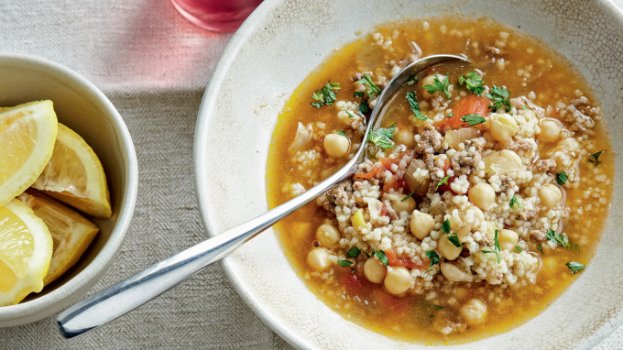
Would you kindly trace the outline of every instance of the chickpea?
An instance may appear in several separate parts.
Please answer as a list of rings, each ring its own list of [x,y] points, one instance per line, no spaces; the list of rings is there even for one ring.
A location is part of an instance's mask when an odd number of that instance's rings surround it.
[[[547,118],[540,121],[540,132],[537,136],[538,140],[545,143],[551,143],[556,141],[559,139],[562,129],[562,125],[558,120],[552,119]]]
[[[397,267],[391,268],[390,266],[384,279],[384,285],[386,290],[391,294],[396,295],[400,295],[404,293],[410,289],[414,285],[415,281],[411,275],[408,269],[404,267]]]
[[[506,144],[511,141],[513,136],[517,133],[518,127],[517,123],[513,117],[507,114],[501,114],[493,113],[490,118],[490,128],[491,136],[497,141],[502,144]]]
[[[444,263],[446,262],[440,264],[440,269],[443,275],[448,281],[453,282],[472,282],[473,278],[470,274],[464,271],[452,263]]]
[[[332,255],[331,252],[324,248],[316,247],[311,250],[308,254],[307,258],[307,262],[314,270],[318,271],[322,271],[327,269],[331,265],[332,259],[331,260]]]
[[[340,234],[337,228],[335,228],[331,223],[326,223],[319,226],[316,231],[316,238],[319,242],[321,246],[328,248],[332,248],[336,247],[338,242],[340,238]]]
[[[555,185],[551,184],[546,184],[548,185],[543,186],[538,189],[538,195],[540,199],[542,204],[547,208],[552,208],[562,200],[562,193],[559,187]]]
[[[387,272],[387,268],[377,259],[371,256],[365,263],[363,268],[365,277],[372,283],[382,283],[384,280]]]
[[[444,80],[446,78],[444,75],[438,74],[430,74],[422,79],[421,83],[422,89],[422,94],[424,98],[429,99],[434,95],[430,93],[424,89],[424,86],[429,85],[434,85],[435,78],[436,78],[440,81]]]
[[[398,144],[402,144],[408,147],[409,148],[413,148],[415,144],[414,135],[414,134],[410,129],[406,128],[400,128],[396,133],[394,139]]]
[[[437,248],[442,255],[448,260],[452,261],[459,257],[463,247],[457,247],[449,240],[447,236],[443,235],[439,239],[437,243]]]
[[[406,197],[399,195],[395,195],[391,197],[391,201],[392,207],[397,213],[404,212],[402,211],[410,212],[414,210],[416,206],[416,201],[411,197]]]
[[[481,182],[477,184],[470,189],[468,193],[468,197],[471,202],[479,208],[485,211],[490,210],[495,204],[495,200],[496,196],[494,188],[488,183]]]
[[[461,306],[459,311],[462,317],[469,326],[477,326],[482,324],[486,321],[487,315],[487,306],[482,300],[478,299],[471,299],[471,300],[462,306]]]
[[[346,156],[349,152],[350,148],[350,141],[348,137],[338,134],[327,134],[324,139],[323,145],[326,152],[330,157],[339,158]]]
[[[514,231],[506,229],[502,229],[499,233],[498,241],[500,245],[500,248],[504,250],[511,250],[517,245],[519,238],[518,234]]]
[[[429,214],[421,212],[418,210],[414,210],[411,215],[410,222],[410,230],[413,235],[419,239],[422,240],[429,235],[433,228],[435,223],[433,217]]]
[[[504,150],[491,152],[484,156],[483,160],[485,164],[485,171],[488,176],[495,175],[506,175],[518,172],[522,169],[523,165],[520,157],[513,151],[505,149]]]

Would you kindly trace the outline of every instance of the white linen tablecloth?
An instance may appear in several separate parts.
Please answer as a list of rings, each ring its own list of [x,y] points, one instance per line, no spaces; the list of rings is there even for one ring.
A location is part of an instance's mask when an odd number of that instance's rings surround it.
[[[197,111],[203,91],[231,35],[210,33],[192,26],[179,16],[167,0],[50,1],[28,0],[2,0],[0,4],[0,52],[16,52],[44,57],[68,66],[86,76],[108,95],[126,121],[136,146],[140,169],[139,195],[134,217],[118,258],[92,291],[100,290],[150,265],[206,238],[194,194],[192,155],[193,137]],[[198,349],[219,348],[281,349],[290,347],[258,319],[231,288],[219,264],[206,269],[190,280],[145,306],[101,328],[71,340],[62,339],[51,319],[19,327],[0,329],[0,349]],[[597,349],[623,349],[623,327],[600,344]],[[616,0],[618,5],[623,5],[623,0]]]

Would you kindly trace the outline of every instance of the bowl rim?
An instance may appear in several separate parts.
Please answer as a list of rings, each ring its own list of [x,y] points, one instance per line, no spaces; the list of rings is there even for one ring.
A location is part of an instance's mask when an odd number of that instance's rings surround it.
[[[121,206],[117,220],[101,250],[87,266],[72,278],[48,293],[35,299],[20,304],[0,307],[0,321],[10,321],[15,320],[19,324],[29,323],[48,316],[59,311],[73,302],[87,290],[87,285],[99,279],[114,259],[124,239],[133,215],[136,203],[138,188],[138,163],[134,144],[128,129],[122,117],[112,103],[96,85],[91,82],[79,73],[63,65],[41,57],[20,53],[2,52],[0,56],[0,64],[7,63],[13,63],[17,65],[35,67],[61,76],[66,79],[82,94],[86,95],[102,107],[119,135],[124,153],[124,182],[125,190],[120,199]]]
[[[209,111],[218,103],[217,96],[221,86],[227,77],[227,73],[239,53],[249,39],[261,25],[266,16],[273,10],[287,2],[283,0],[265,0],[244,22],[232,37],[225,49],[214,71],[204,92],[197,115],[195,130],[193,151],[195,182],[195,187],[199,211],[207,233],[210,238],[220,234],[214,226],[212,218],[207,208],[211,200],[206,195],[207,181],[202,180],[209,176],[207,160],[203,156],[203,151],[208,145],[208,139],[200,136],[208,132]],[[260,320],[295,348],[314,349],[314,343],[302,336],[292,328],[275,317],[269,309],[259,301],[245,283],[240,280],[235,267],[231,259],[226,257],[221,262],[226,275],[235,291]],[[592,348],[601,342],[623,324],[623,312],[612,316],[611,320],[616,322],[607,322],[598,328],[583,344]],[[616,5],[613,0],[595,0],[595,4],[603,6],[610,10],[618,20],[619,24],[623,25],[623,9]]]
[[[218,63],[206,88],[199,107],[195,129],[193,152],[196,195],[202,220],[209,236],[214,237],[217,233],[207,209],[209,198],[205,197],[206,181],[201,180],[208,177],[206,158],[202,156],[203,152],[208,143],[208,139],[198,136],[208,129],[208,113],[210,108],[217,103],[216,97],[222,83],[226,78],[226,73],[243,46],[260,25],[265,16],[278,6],[282,4],[282,0],[266,0],[261,3],[243,23],[232,37]],[[290,344],[297,348],[313,348],[313,344],[299,336],[276,318],[237,277],[230,259],[226,257],[221,262],[226,275],[232,286],[245,303],[263,323],[269,327]]]

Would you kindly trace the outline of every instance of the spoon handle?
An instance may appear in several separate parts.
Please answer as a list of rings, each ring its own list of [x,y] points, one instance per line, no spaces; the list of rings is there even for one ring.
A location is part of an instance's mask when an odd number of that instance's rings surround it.
[[[207,240],[158,263],[137,274],[70,307],[57,316],[57,323],[64,337],[70,338],[83,333],[115,319],[151,300],[182,282],[204,267],[222,259],[238,247],[286,216],[314,199],[340,181],[352,175],[357,168],[357,164],[365,158],[365,143],[374,124],[380,123],[380,112],[387,101],[414,75],[431,66],[450,61],[458,61],[469,62],[466,58],[453,55],[432,55],[411,63],[392,79],[377,98],[377,107],[373,109],[363,137],[364,141],[353,157],[338,171],[304,193],[250,221]]]
[[[104,290],[97,293],[70,307],[57,316],[56,320],[62,334],[66,338],[74,337],[113,320],[148,302],[187,279],[204,267],[220,260],[241,245],[297,209],[310,202],[329,189],[335,184],[351,175],[357,160],[354,156],[349,163],[339,171],[302,194],[285,203],[250,221],[200,243],[158,263]]]

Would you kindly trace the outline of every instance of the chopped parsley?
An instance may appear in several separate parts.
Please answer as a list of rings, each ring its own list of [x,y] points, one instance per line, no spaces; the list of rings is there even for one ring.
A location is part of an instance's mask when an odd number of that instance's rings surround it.
[[[427,120],[428,118],[421,112],[418,101],[417,100],[416,93],[412,91],[410,91],[406,93],[406,98],[414,117],[420,120]]]
[[[449,234],[451,231],[451,225],[449,220],[447,219],[446,218],[442,224],[442,229],[445,233]]]
[[[500,245],[499,242],[499,231],[497,230],[495,230],[494,240],[494,244],[495,250],[499,251],[497,252],[501,251]]]
[[[542,243],[539,243],[537,246],[537,250],[542,254],[544,254],[543,248],[542,247]]]
[[[516,196],[514,193],[510,200],[509,205],[510,208],[512,209],[516,206],[521,209],[522,208],[522,204],[520,200]]]
[[[359,248],[355,247],[351,247],[347,252],[346,257],[347,255],[347,258],[355,259],[360,255],[361,251]]]
[[[549,229],[546,234],[546,239],[550,241],[554,242],[558,245],[564,248],[569,248],[570,246],[569,240],[566,234],[562,233],[558,233],[553,230]]]
[[[474,126],[486,122],[485,118],[477,114],[467,114],[461,117],[461,121],[465,122],[466,123],[470,126]]]
[[[521,253],[523,250],[519,245],[515,245],[513,249],[513,251],[515,251],[517,253]]]
[[[371,110],[367,101],[361,101],[359,105],[359,110],[363,115],[370,113]]]
[[[358,117],[358,115],[353,112],[349,110],[344,111],[347,113],[349,118],[352,119],[357,119]]]
[[[546,235],[546,239],[555,242],[557,245],[567,249],[578,252],[580,249],[579,245],[574,242],[570,241],[567,235],[563,233],[558,233],[550,229],[550,230],[547,231]]]
[[[436,186],[436,190],[438,190],[440,186],[449,184],[448,183],[448,181],[450,177],[451,176],[447,175],[438,182]]]
[[[469,91],[476,95],[481,96],[484,91],[484,83],[481,75],[475,71],[471,71],[466,74],[459,77],[458,80],[459,85],[463,86]]]
[[[599,159],[602,154],[602,153],[606,152],[604,150],[600,150],[600,151],[593,153],[589,155],[589,159],[588,161],[594,164],[597,166],[601,163],[600,159]]]
[[[458,236],[456,233],[451,233],[451,225],[449,220],[445,219],[442,224],[442,231],[448,235],[448,239],[453,245],[457,247],[461,247],[462,245]]]
[[[388,266],[389,264],[388,258],[387,257],[383,250],[375,250],[373,254],[383,265]]]
[[[315,101],[311,102],[312,107],[320,108],[325,105],[332,105],[336,100],[336,92],[341,89],[340,84],[336,82],[332,82],[328,81],[325,86],[320,89],[315,91],[312,95],[312,99]]]
[[[556,173],[556,180],[559,185],[563,185],[567,182],[568,178],[568,175],[563,171]]]
[[[362,85],[363,85],[370,99],[374,99],[381,91],[381,89],[373,82],[371,77],[367,74],[364,74],[362,78],[355,82]]]
[[[338,259],[337,262],[338,265],[342,267],[349,267],[354,264],[353,262],[348,260]]]
[[[402,198],[400,201],[403,202],[412,197],[413,197],[413,196],[415,193],[415,191],[412,192]]]
[[[579,262],[576,262],[572,261],[565,264],[568,268],[571,273],[574,274],[578,273],[585,269],[585,265]]]
[[[345,131],[341,130],[337,131],[336,134],[343,136],[347,137],[345,136],[347,136]]]
[[[424,90],[425,90],[429,93],[432,94],[436,92],[441,92],[445,95],[447,99],[451,99],[451,95],[449,91],[449,81],[447,76],[435,75],[434,79],[433,84],[428,84],[423,86]],[[442,77],[442,79],[441,80],[438,78]]]
[[[440,262],[440,258],[436,251],[432,250],[428,250],[430,251],[426,251],[426,255],[429,259],[431,268],[434,265],[438,264]]]
[[[353,95],[354,95],[354,97],[362,98],[365,95],[363,91],[355,91]]]
[[[439,311],[444,309],[444,307],[440,305],[433,304],[432,306],[435,311]]]
[[[505,109],[508,112],[511,108],[509,97],[510,95],[508,90],[504,87],[496,86],[492,86],[490,93],[486,94],[486,97],[490,99],[493,103],[489,107],[492,111],[496,111],[501,109]]]
[[[455,247],[460,248],[462,245],[458,236],[456,233],[450,233],[452,234],[448,234],[448,239]]]
[[[384,150],[391,148],[395,145],[392,139],[396,130],[396,124],[392,124],[389,128],[379,128],[370,132],[369,137],[368,135],[368,140]]]
[[[494,249],[492,250],[482,250],[482,253],[489,254],[495,254],[497,263],[501,263],[501,259],[500,255],[501,249],[499,243],[499,232],[496,228],[494,238]]]

